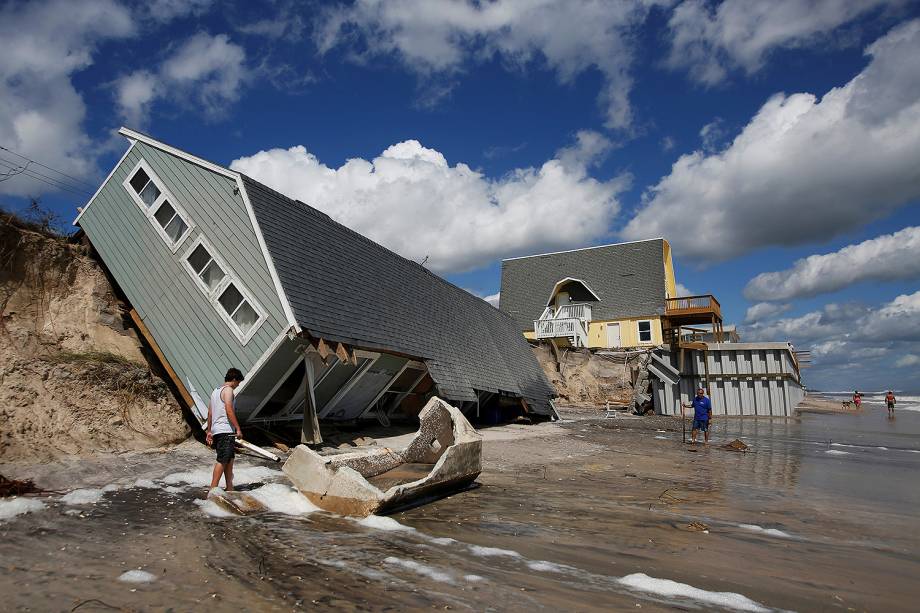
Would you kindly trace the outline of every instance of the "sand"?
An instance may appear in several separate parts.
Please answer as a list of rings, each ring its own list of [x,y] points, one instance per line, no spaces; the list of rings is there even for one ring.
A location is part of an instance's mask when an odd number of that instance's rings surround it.
[[[5,538],[0,545],[6,571],[0,578],[0,590],[13,595],[10,606],[59,611],[90,597],[124,609],[295,610],[307,607],[352,610],[460,608],[513,610],[675,610],[913,610],[920,571],[920,539],[915,526],[920,494],[912,487],[920,464],[920,416],[889,422],[881,415],[804,414],[798,419],[717,420],[710,447],[683,445],[679,420],[665,417],[601,419],[597,410],[562,410],[563,423],[486,429],[480,486],[394,515],[360,522],[323,513],[288,514],[277,512],[246,518],[215,516],[204,507],[198,473],[211,462],[212,454],[190,442],[163,453],[136,453],[56,463],[47,473],[25,474],[45,486],[45,479],[72,476],[72,488],[102,490],[97,502],[70,507],[53,496],[40,508],[2,523]],[[271,466],[241,457],[241,474],[272,480]],[[290,490],[255,481],[247,486],[282,505]],[[117,578],[135,569],[158,577],[132,591]],[[751,446],[748,453],[729,452],[719,446],[738,437]]]

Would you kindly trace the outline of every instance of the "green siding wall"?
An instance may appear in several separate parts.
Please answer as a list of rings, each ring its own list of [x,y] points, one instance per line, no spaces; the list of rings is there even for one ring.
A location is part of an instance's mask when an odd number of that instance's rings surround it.
[[[246,373],[288,324],[241,195],[234,193],[237,182],[170,154],[138,142],[109,179],[80,220],[80,224],[132,306],[137,310],[169,362],[183,380],[189,378],[204,398],[221,381],[228,366],[237,366]],[[182,264],[181,258],[202,233],[268,317],[244,347]],[[124,188],[123,181],[142,157],[158,176],[195,227],[174,254]]]

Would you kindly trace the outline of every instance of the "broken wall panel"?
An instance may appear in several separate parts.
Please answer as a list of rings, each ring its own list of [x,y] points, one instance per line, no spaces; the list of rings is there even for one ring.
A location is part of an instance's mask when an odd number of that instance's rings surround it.
[[[804,398],[805,392],[792,346],[787,343],[711,343],[707,350],[685,349],[684,367],[679,382],[674,384],[655,376],[651,377],[655,409],[657,414],[680,415],[680,404],[690,402],[698,387],[705,388],[712,402],[713,414],[735,416],[792,416],[795,408]],[[680,350],[661,349],[655,352],[675,369],[680,369]]]

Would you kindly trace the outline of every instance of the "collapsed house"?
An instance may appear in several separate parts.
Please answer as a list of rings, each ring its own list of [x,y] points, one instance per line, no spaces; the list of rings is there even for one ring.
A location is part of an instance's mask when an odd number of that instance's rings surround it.
[[[500,309],[512,316],[526,338],[536,340],[545,339],[572,347],[613,348],[651,347],[670,340],[679,328],[693,323],[708,324],[721,341],[722,321],[719,302],[711,295],[678,297],[670,244],[663,238],[644,240],[506,259],[502,263]]]
[[[641,352],[632,383],[632,407],[638,410],[651,404],[658,414],[680,414],[679,402],[689,402],[698,387],[706,388],[713,402],[714,414],[790,416],[804,396],[800,355],[789,343],[743,343],[733,326],[724,327],[720,302],[711,294],[679,297],[669,242],[662,238],[651,239],[506,259],[502,264],[500,308],[514,318],[518,328],[528,340],[551,343],[551,347],[629,356]]]
[[[307,204],[292,199],[248,177],[175,148],[136,131],[123,128],[119,132],[131,142],[127,151],[73,223],[81,228],[132,308],[131,316],[189,407],[201,411],[199,398],[221,383],[227,367],[239,367],[247,377],[237,389],[237,414],[242,424],[302,421],[304,442],[320,442],[319,420],[355,420],[374,416],[384,423],[397,414],[416,415],[431,396],[444,397],[475,418],[484,412],[554,417],[554,392],[511,317],[462,289],[342,225]]]

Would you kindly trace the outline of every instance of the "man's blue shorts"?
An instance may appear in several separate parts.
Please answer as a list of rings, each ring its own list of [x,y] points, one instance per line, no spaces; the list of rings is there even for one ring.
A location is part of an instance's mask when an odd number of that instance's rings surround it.
[[[709,425],[709,419],[694,419],[692,427],[693,430],[699,430],[703,432],[707,432]]]

